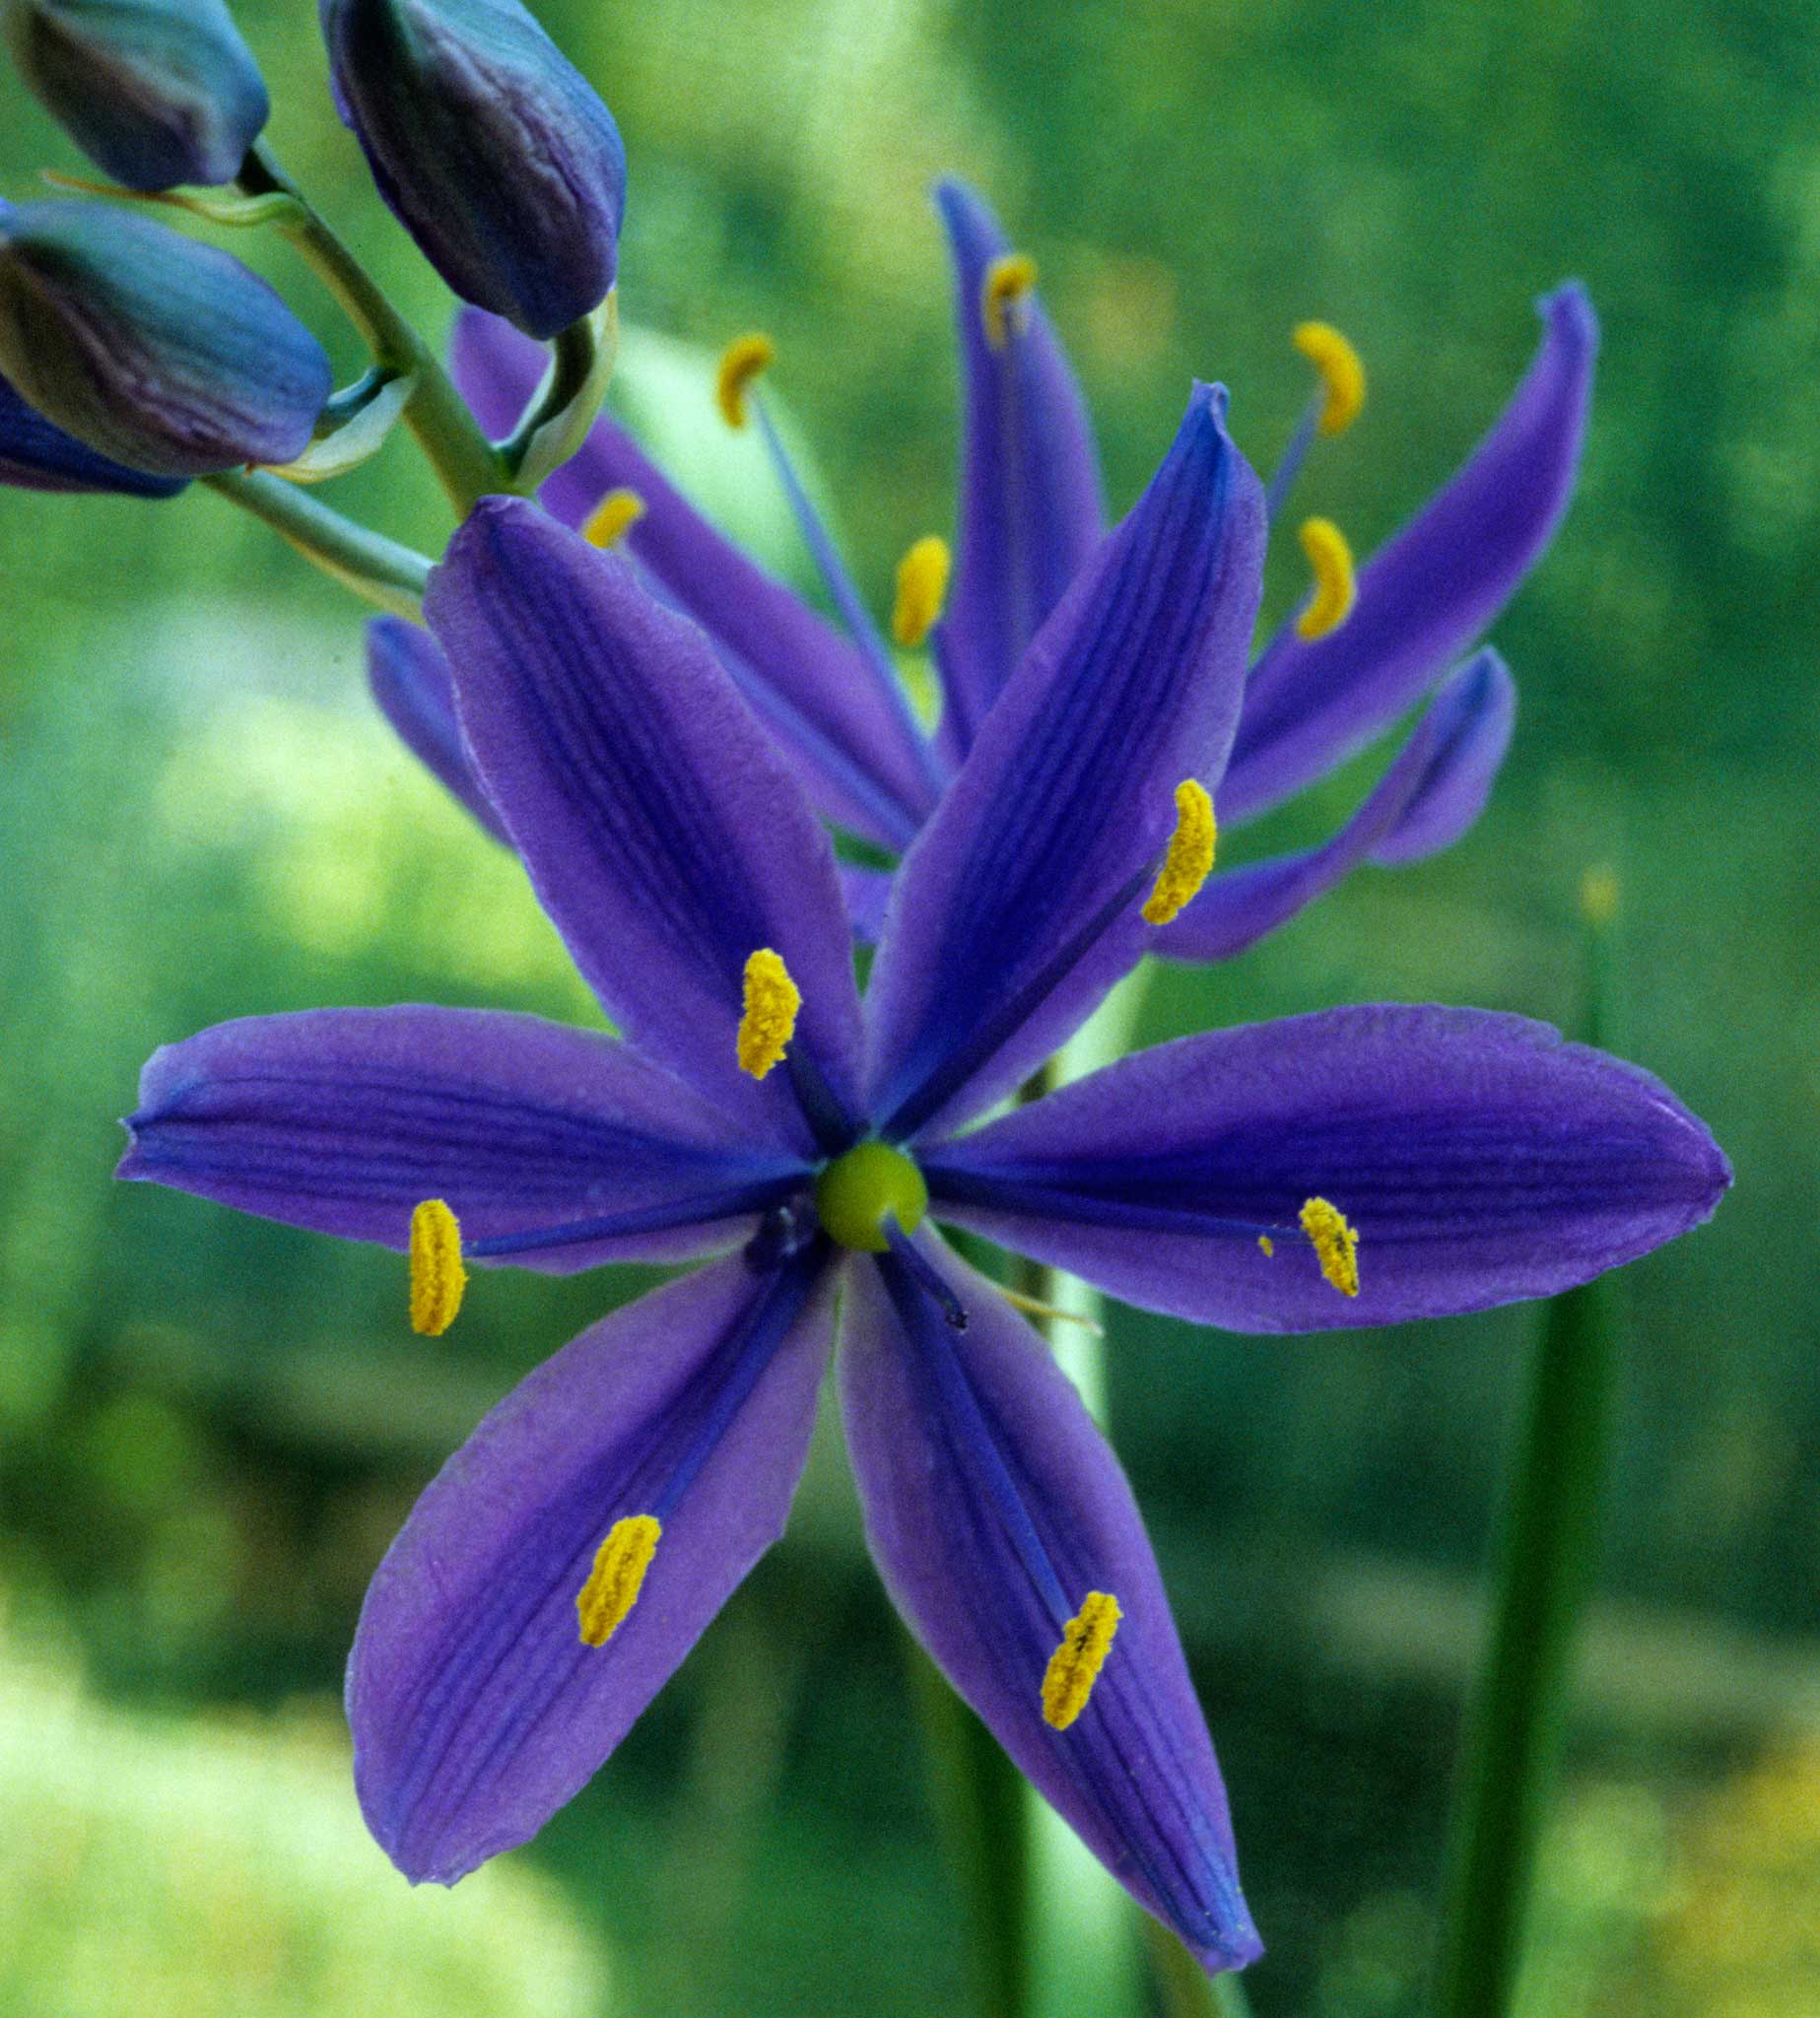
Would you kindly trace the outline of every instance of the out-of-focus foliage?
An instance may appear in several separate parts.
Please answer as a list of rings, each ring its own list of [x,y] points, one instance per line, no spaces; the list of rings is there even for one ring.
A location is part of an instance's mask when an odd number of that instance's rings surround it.
[[[381,1882],[384,1861],[346,1801],[346,1732],[325,1707],[270,1719],[221,1714],[178,1721],[113,1712],[87,1698],[66,1661],[11,1651],[0,1656],[0,1793],[9,1821],[0,1851],[0,1993],[6,2009],[35,2018],[82,2018],[128,2009],[150,2018],[605,2018],[611,2010],[605,1955],[542,1873],[502,1866],[462,1892],[408,1895]]]
[[[1483,826],[1446,858],[1362,878],[1229,970],[1158,980],[1144,1037],[1383,995],[1577,1016],[1574,891],[1589,860],[1621,871],[1618,1046],[1664,1076],[1715,1126],[1740,1177],[1714,1226],[1622,1277],[1631,1347],[1611,1540],[1535,1972],[1559,2010],[1672,2018],[1803,2018],[1820,2004],[1815,1963],[1769,1888],[1814,1853],[1796,1826],[1804,1767],[1757,1765],[1766,1730],[1813,1727],[1811,1633],[1820,1581],[1820,1277],[1803,1265],[1820,1169],[1820,886],[1812,876],[1820,449],[1809,391],[1820,345],[1820,45],[1802,0],[1272,7],[1021,0],[973,12],[918,0],[670,0],[612,10],[545,0],[539,16],[613,105],[632,156],[621,295],[655,345],[630,346],[622,402],[711,508],[795,566],[767,478],[712,420],[704,356],[754,325],[779,341],[775,374],[875,605],[910,540],[953,525],[954,391],[946,277],[925,187],[941,168],[973,175],[1033,252],[1101,422],[1112,500],[1127,504],[1174,428],[1191,372],[1229,380],[1241,442],[1267,467],[1307,393],[1290,324],[1328,315],[1364,349],[1373,397],[1354,434],[1317,451],[1297,497],[1370,551],[1467,449],[1532,347],[1531,297],[1577,272],[1606,325],[1584,487],[1553,553],[1498,632],[1522,695],[1511,764]],[[138,1064],[157,1043],[236,1013],[420,997],[592,1016],[511,866],[412,770],[364,702],[355,608],[210,495],[158,505],[0,494],[0,1578],[65,1618],[99,1690],[172,1716],[333,1694],[365,1578],[427,1474],[507,1382],[642,1278],[482,1276],[447,1339],[410,1337],[399,1262],[106,1179]],[[1300,1342],[1235,1340],[1112,1310],[1112,1418],[1153,1528],[1233,1786],[1248,1888],[1272,1952],[1249,1985],[1261,2018],[1403,2018],[1421,1982],[1477,1575],[1530,1312]],[[620,1955],[629,2010],[847,2011],[861,1971],[870,2014],[952,2008],[962,1982],[893,1632],[863,1561],[838,1456],[823,1453],[792,1530],[607,1771],[532,1850]],[[312,9],[249,0],[238,16],[273,89],[276,149],[427,328],[448,301],[386,218],[328,103]],[[446,534],[438,495],[401,442],[324,496],[429,550]],[[76,158],[22,94],[0,136],[0,196]],[[357,367],[349,336],[283,247],[236,242],[329,345],[344,382]],[[1253,843],[1310,839],[1370,781],[1370,760]],[[1301,592],[1290,541],[1270,575],[1272,617]]]

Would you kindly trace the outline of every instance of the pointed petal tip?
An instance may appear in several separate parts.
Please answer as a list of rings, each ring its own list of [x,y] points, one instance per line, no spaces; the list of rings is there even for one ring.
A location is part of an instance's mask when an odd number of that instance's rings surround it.
[[[584,568],[596,562],[613,567],[616,559],[593,548],[529,499],[502,496],[487,496],[477,503],[450,539],[442,557],[432,570],[424,601],[426,620],[440,643],[439,623],[458,584],[484,571],[522,567],[537,561],[561,559],[572,566]]]
[[[1585,285],[1578,279],[1570,279],[1536,299],[1537,313],[1559,339],[1575,342],[1595,355],[1600,339],[1600,322]]]
[[[1192,381],[1193,388],[1190,400],[1190,412],[1198,403],[1203,406],[1223,436],[1230,403],[1230,390],[1222,381],[1204,381],[1197,378]]]
[[[966,238],[969,250],[981,260],[1007,248],[1008,241],[998,219],[981,193],[970,182],[955,174],[942,174],[930,186],[930,201],[957,249]]]

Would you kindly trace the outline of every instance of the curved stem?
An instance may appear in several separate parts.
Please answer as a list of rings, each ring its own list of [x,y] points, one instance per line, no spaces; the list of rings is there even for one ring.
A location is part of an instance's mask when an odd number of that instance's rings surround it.
[[[234,471],[202,479],[211,488],[278,532],[287,542],[334,579],[383,610],[417,620],[432,564],[423,556],[343,516],[292,484],[263,471]]]
[[[615,288],[595,313],[560,331],[552,343],[553,360],[545,381],[509,436],[497,444],[497,454],[517,490],[528,497],[580,447],[602,407],[617,357],[619,334],[617,292]]]
[[[380,366],[416,375],[416,389],[402,414],[459,516],[464,517],[481,498],[511,489],[503,459],[488,440],[437,358],[324,220],[311,207],[262,141],[248,153],[236,181],[248,194],[285,193],[301,206],[303,222],[280,227],[346,312]]]

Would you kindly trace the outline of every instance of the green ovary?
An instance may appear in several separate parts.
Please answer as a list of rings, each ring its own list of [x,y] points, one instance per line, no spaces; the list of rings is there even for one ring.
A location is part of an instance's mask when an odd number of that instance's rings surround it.
[[[912,1233],[924,1218],[928,1203],[928,1188],[916,1165],[906,1155],[882,1142],[867,1140],[830,1162],[815,1181],[815,1205],[822,1227],[834,1241],[850,1249],[882,1253],[888,1248],[885,1222],[893,1219],[905,1234]]]

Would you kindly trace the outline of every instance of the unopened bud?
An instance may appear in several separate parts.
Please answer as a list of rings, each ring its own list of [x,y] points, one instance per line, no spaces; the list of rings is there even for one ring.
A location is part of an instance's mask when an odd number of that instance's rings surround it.
[[[217,185],[232,181],[269,115],[269,101],[262,78],[222,0],[4,0],[7,40],[24,81],[84,152],[117,181],[136,191],[158,191],[182,183]]]
[[[162,476],[200,476],[250,463],[287,463],[302,454],[333,387],[329,359],[273,290],[236,259],[148,220],[71,202],[0,207],[0,368],[34,408],[88,446],[135,469]]]
[[[39,415],[6,379],[0,377],[0,485],[50,492],[111,492],[146,498],[164,498],[183,489],[181,478],[157,477],[125,467],[86,446]]]
[[[382,196],[449,286],[463,299],[505,317],[533,336],[547,340],[595,309],[614,284],[626,179],[624,144],[604,103],[517,0],[319,0],[337,101],[343,118],[359,139]]]

